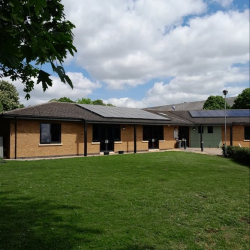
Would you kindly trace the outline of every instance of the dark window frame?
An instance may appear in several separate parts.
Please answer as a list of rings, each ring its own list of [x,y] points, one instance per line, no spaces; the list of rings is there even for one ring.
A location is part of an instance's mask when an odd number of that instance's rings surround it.
[[[208,126],[207,129],[207,133],[213,133],[213,126]]]
[[[159,140],[164,140],[164,126],[160,125],[156,126],[158,125],[144,125],[143,128],[143,141],[147,141],[153,138],[151,138],[153,135],[154,139]]]
[[[104,137],[110,137],[109,140],[117,141],[121,141],[121,125],[113,124],[93,124],[92,129],[92,142],[99,142],[103,141]],[[109,136],[108,134],[108,130],[110,131],[111,128],[111,138],[109,133]]]
[[[250,140],[250,126],[244,126],[244,140]]]
[[[40,126],[40,144],[61,144],[61,124],[59,123],[41,123]],[[49,131],[44,131],[47,129]],[[46,138],[47,136],[47,140]],[[46,127],[48,128],[45,128]]]
[[[202,130],[202,133],[204,133],[204,127],[202,125],[202,129],[201,131],[201,126],[198,126],[198,133],[200,134]]]

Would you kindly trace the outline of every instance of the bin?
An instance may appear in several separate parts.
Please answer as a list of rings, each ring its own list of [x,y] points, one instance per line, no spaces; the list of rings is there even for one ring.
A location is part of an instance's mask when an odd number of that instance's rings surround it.
[[[182,140],[177,140],[177,148],[181,148]]]

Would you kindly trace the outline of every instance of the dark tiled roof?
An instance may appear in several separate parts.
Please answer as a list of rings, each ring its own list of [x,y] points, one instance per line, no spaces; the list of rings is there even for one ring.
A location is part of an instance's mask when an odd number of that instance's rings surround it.
[[[1,116],[8,118],[15,117],[30,119],[50,119],[73,120],[82,120],[91,123],[113,123],[120,124],[124,123],[129,124],[140,124],[161,125],[159,124],[191,126],[195,124],[220,125],[224,125],[224,118],[195,118],[191,117],[189,111],[162,111],[147,109],[143,109],[145,110],[163,117],[171,120],[160,120],[140,119],[118,118],[106,118],[96,114],[77,105],[76,104],[59,102],[52,102],[43,104],[15,110],[4,112]],[[238,117],[236,118],[227,118],[227,123],[229,124],[233,123],[238,124],[250,124],[250,117]]]
[[[196,124],[211,125],[221,125],[225,123],[225,121],[224,117],[214,118],[213,117],[209,118],[194,118],[190,115],[189,111],[168,111],[169,114],[174,114],[180,117]],[[226,122],[227,120],[227,124],[233,124],[231,123],[238,124],[250,124],[250,117],[227,117]]]
[[[202,100],[204,101],[188,102],[187,102],[176,104],[166,105],[153,107],[147,108],[146,109],[162,111],[170,111],[174,109],[171,107],[175,106],[175,110],[177,111],[186,110],[184,111],[202,110],[203,108],[203,106],[206,100]],[[228,97],[227,99],[226,97],[226,102],[231,106],[234,104],[234,100],[238,97]]]
[[[161,119],[163,120],[155,120],[153,121],[149,119],[134,119],[112,118],[108,118],[102,117],[77,105],[73,103],[53,102],[43,104],[29,107],[25,108],[17,109],[3,113],[3,117],[20,117],[24,118],[57,119],[81,120],[88,122],[111,123],[120,123],[147,124],[165,124],[167,120]]]

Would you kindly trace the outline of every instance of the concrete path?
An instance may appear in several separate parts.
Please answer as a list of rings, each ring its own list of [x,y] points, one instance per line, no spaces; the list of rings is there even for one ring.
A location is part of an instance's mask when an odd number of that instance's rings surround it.
[[[214,155],[222,156],[222,149],[218,148],[204,148],[202,152],[200,148],[185,148],[187,149],[181,148],[174,148],[176,149],[171,149],[162,151],[156,150],[151,150],[148,152],[137,152],[140,153],[159,152],[174,151],[190,152],[203,154]],[[14,160],[19,161],[28,161],[37,160],[56,159],[70,158],[85,157],[82,155],[78,156],[64,156],[52,157],[34,158],[16,159],[4,159],[4,161]],[[89,157],[93,157],[93,155],[91,156],[87,156]],[[115,154],[109,154],[112,155],[117,155]],[[101,156],[99,155],[94,155],[97,156]],[[131,154],[133,153],[128,153]]]
[[[176,151],[191,152],[203,154],[214,155],[222,156],[222,149],[220,148],[204,148],[202,152],[201,149],[202,148],[185,148],[187,149],[182,148],[180,149],[176,149]]]

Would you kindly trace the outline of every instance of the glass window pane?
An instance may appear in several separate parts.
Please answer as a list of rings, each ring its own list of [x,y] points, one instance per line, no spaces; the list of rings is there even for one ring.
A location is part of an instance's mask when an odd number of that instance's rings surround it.
[[[213,126],[208,126],[208,133],[213,133]]]
[[[99,125],[95,124],[93,124],[93,142],[97,142],[100,141],[99,132]]]
[[[198,133],[203,133],[203,126],[202,127],[199,126],[198,128]],[[202,128],[202,129],[201,129]]]
[[[148,136],[149,130],[148,132],[149,128],[148,126],[143,126],[143,140],[146,141],[149,139],[149,134]]]
[[[245,141],[246,140],[250,140],[250,126],[245,126],[244,129],[245,130],[244,133],[245,131],[244,136]]]
[[[116,141],[120,141],[121,139],[121,135],[120,137],[121,133],[120,134],[121,129],[120,125],[114,125],[114,140]]]
[[[51,141],[50,128],[50,124],[41,124],[40,135],[40,143],[50,143]]]
[[[159,134],[158,139],[160,140],[164,140],[164,136],[163,133],[164,135],[163,130],[163,126],[159,126],[158,129],[159,129],[159,133],[158,136]]]
[[[51,142],[54,143],[60,143],[61,141],[61,124],[55,123],[57,124],[51,124]]]

